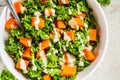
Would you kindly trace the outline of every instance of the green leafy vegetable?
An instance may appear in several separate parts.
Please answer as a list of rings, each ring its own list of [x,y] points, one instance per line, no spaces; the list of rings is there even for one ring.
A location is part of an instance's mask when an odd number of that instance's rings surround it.
[[[9,71],[5,70],[3,70],[0,75],[0,80],[17,80]]]
[[[97,0],[98,2],[104,5],[109,5],[111,1],[112,0]]]

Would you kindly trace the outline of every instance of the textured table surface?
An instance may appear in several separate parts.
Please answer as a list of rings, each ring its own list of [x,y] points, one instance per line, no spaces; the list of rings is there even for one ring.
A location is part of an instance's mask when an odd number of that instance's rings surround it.
[[[108,26],[109,32],[109,42],[106,54],[104,58],[104,59],[101,64],[93,74],[89,76],[86,80],[120,80],[120,0],[112,0],[111,4],[109,6],[103,7],[102,7],[104,11],[108,21],[109,27]],[[2,62],[1,59],[0,57],[0,73],[5,67]],[[1,0],[0,0],[0,4],[2,3]],[[1,9],[0,7],[0,11],[1,13]]]

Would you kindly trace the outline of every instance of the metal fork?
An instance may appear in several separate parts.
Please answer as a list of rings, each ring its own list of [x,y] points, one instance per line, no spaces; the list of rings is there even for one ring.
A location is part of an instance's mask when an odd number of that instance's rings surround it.
[[[11,0],[4,0],[6,4],[10,10],[12,14],[17,21],[20,29],[24,32],[24,30],[20,20],[13,6],[13,4]]]

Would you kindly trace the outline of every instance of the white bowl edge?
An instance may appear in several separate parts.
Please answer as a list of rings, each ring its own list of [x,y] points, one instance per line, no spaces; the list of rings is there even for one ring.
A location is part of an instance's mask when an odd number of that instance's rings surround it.
[[[95,8],[94,11],[96,15],[95,16],[98,21],[101,21],[97,23],[99,24],[99,26],[104,28],[100,28],[102,29],[100,30],[104,32],[100,32],[104,34],[102,37],[101,35],[102,39],[103,40],[100,40],[102,44],[101,48],[100,46],[101,50],[102,51],[100,51],[98,56],[96,60],[88,67],[83,71],[78,74],[77,76],[77,80],[85,80],[88,76],[92,74],[92,72],[94,72],[99,65],[103,58],[105,54],[108,42],[108,26],[107,21],[105,17],[104,13],[101,7],[96,0],[87,0],[89,5],[91,8]],[[3,44],[6,39],[7,33],[6,33],[4,28],[3,28],[1,29],[0,30],[0,40],[1,38],[0,43],[0,55],[2,59],[3,62],[7,68],[14,76],[20,80],[26,80],[26,79],[21,73],[17,72],[17,71],[14,67],[14,63],[13,61],[9,56],[4,50],[4,46],[5,48],[4,44]],[[5,15],[7,11],[10,12],[6,9],[8,8],[6,6],[3,10],[3,11],[1,15],[0,19],[4,19],[2,20],[0,20],[1,24],[0,22],[0,25],[4,25],[1,27],[4,27],[5,21],[7,16],[3,16]],[[102,30],[103,29],[105,30]]]
[[[1,24],[3,28],[1,29],[0,30],[0,40],[1,38],[0,43],[0,55],[2,60],[6,67],[17,79],[22,80],[26,80],[26,78],[20,73],[16,70],[14,66],[15,66],[15,65],[13,61],[5,50],[4,51],[5,45],[5,40],[7,40],[8,35],[6,31],[5,30],[4,25],[5,27],[5,21],[6,21],[9,16],[10,18],[10,13],[9,15],[10,12],[7,7],[4,7],[3,11],[0,17],[0,23],[1,21],[0,26]],[[6,15],[6,16],[5,17],[5,15]]]

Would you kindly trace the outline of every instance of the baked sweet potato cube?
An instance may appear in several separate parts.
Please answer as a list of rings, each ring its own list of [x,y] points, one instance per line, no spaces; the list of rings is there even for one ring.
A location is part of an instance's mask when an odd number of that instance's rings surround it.
[[[15,19],[11,18],[8,20],[7,21],[5,25],[5,29],[9,31],[12,29],[16,28],[18,25],[17,21]]]
[[[16,65],[17,70],[18,69],[21,69],[21,64],[20,63],[21,59],[19,59]],[[26,67],[27,68],[29,64],[29,61],[22,59],[25,61]]]
[[[20,38],[20,44],[26,47],[30,47],[32,42],[32,39],[30,38],[26,38],[22,37],[24,38]]]
[[[74,20],[75,20],[77,24],[80,28],[84,26],[84,21],[79,18],[74,18]]]
[[[39,27],[40,29],[44,28],[45,22],[41,17],[40,19]]]
[[[19,1],[14,3],[14,7],[17,13],[21,13],[23,11],[21,9],[22,3]]]
[[[46,39],[48,40],[43,40],[43,41],[39,43],[40,50],[44,50],[50,47],[51,43],[50,40]]]
[[[22,56],[25,58],[32,58],[32,55],[31,50],[28,46],[28,48],[26,48]]]
[[[66,33],[70,38],[73,42],[74,38],[75,32],[71,30],[72,31],[66,31]]]
[[[83,51],[87,60],[94,61],[96,58],[92,51],[87,49],[84,49]]]
[[[57,20],[56,23],[56,27],[60,29],[65,29],[66,27],[65,23],[63,23],[65,22],[61,20]]]
[[[72,76],[76,74],[76,68],[78,67],[74,66],[64,65],[61,72],[61,76]]]
[[[45,74],[43,77],[44,80],[52,80],[51,76],[49,74]]]
[[[90,40],[92,41],[96,41],[97,31],[96,29],[91,29],[89,30],[90,32]]]
[[[34,26],[35,26],[36,17],[32,17],[31,20],[31,25]]]

